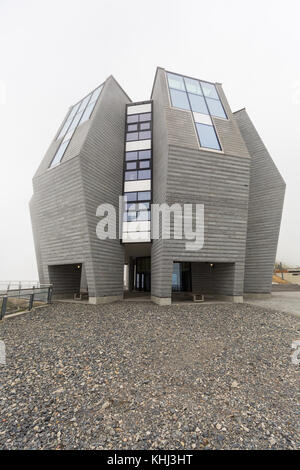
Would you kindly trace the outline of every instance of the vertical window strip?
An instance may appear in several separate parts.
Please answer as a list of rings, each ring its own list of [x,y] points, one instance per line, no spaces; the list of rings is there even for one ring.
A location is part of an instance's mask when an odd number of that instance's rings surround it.
[[[123,222],[138,221],[150,221],[151,219],[150,205],[152,197],[152,189],[148,191],[139,191],[135,193],[124,193],[125,182],[132,181],[152,180],[152,144],[151,142],[151,149],[145,150],[126,152],[126,145],[124,155],[123,184],[123,195],[131,194],[134,195],[134,201],[127,201],[126,207],[123,216]],[[127,107],[125,117],[126,121],[125,126],[125,142],[127,142],[128,130],[127,126],[136,123],[137,127],[132,129],[132,134],[138,134],[139,139],[139,132],[150,132],[150,137],[152,143],[152,135],[153,104],[151,102],[151,113],[137,113],[134,115],[127,115]],[[133,215],[132,211],[128,210],[128,205],[136,204],[143,200],[146,199],[146,203],[149,207],[136,210]],[[145,131],[141,131],[139,123],[144,121],[149,123],[150,130]],[[133,168],[127,168],[128,162]],[[146,168],[142,166],[148,161]],[[123,232],[123,237],[126,236],[127,232]],[[134,169],[132,164],[136,167]],[[139,233],[139,231],[133,233]]]

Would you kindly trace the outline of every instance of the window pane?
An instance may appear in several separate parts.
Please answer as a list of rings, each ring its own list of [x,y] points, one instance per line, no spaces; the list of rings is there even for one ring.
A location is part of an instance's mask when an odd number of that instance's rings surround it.
[[[150,168],[150,161],[148,160],[143,160],[145,161],[140,161],[139,164],[139,168]]]
[[[188,78],[184,78],[187,91],[198,95],[202,95],[202,91],[200,85],[198,81],[193,79]]]
[[[137,180],[137,172],[135,171],[126,171],[125,174],[125,180],[128,181]]]
[[[136,204],[132,202],[128,203],[125,206],[126,211],[136,211]]]
[[[182,90],[185,91],[184,80],[183,82],[183,77],[173,74],[169,73],[167,74],[168,78],[169,86],[170,88],[174,88],[178,90]]]
[[[132,132],[134,133],[127,133],[126,137],[126,141],[134,141],[138,140],[138,133],[136,132]]]
[[[142,170],[138,171],[138,177],[139,181],[141,179],[150,179],[151,177],[151,170]]]
[[[85,110],[80,121],[80,124],[88,120],[90,117],[92,113],[95,106],[95,102],[91,103],[90,103]]]
[[[142,202],[144,203],[140,203],[136,206],[138,206],[137,210],[149,210],[150,208],[150,203],[148,202]]]
[[[124,216],[123,220],[126,221],[130,222],[131,221],[135,221],[136,219],[136,212],[124,212]]]
[[[227,118],[222,105],[221,102],[213,99],[208,98],[206,99],[211,115],[218,117]]]
[[[131,115],[127,116],[127,123],[133,123],[138,122],[138,115]]]
[[[139,221],[143,221],[150,220],[150,212],[148,211],[141,211],[137,213],[137,220]]]
[[[78,112],[74,118],[73,122],[72,122],[70,127],[69,130],[69,131],[76,128],[81,118],[82,114],[82,112]]]
[[[196,123],[196,125],[200,142],[200,146],[213,149],[221,150],[215,131],[213,126],[210,126],[202,124]]]
[[[196,112],[203,114],[209,114],[204,98],[202,96],[191,94],[189,92],[189,97],[191,105],[193,111]]]
[[[172,106],[177,107],[183,109],[190,110],[190,108],[188,100],[187,95],[185,92],[176,90],[170,89],[170,91]]]
[[[134,151],[135,152],[126,152],[126,156],[125,157],[126,161],[137,160],[138,158],[138,152]]]
[[[129,170],[133,170],[137,168],[137,163],[135,162],[128,162],[126,165],[126,169]]]
[[[70,140],[75,130],[74,129],[71,131],[67,132],[67,133],[64,138],[63,141],[63,142],[68,141]]]
[[[137,199],[137,193],[135,192],[126,192],[128,193],[124,193],[124,197],[126,197],[128,202],[132,201],[136,201]]]
[[[211,97],[217,99],[219,99],[218,94],[214,85],[209,83],[203,82],[201,82],[201,87],[202,85],[203,92],[206,97]]]
[[[140,122],[147,121],[151,121],[151,113],[144,113],[139,115],[139,120]]]
[[[74,116],[78,110],[79,106],[80,106],[80,102],[75,105],[73,107],[68,117],[68,120],[71,120]]]
[[[81,101],[81,104],[78,111],[79,112],[84,110],[86,106],[90,99],[91,95],[92,94],[90,94]]]
[[[63,156],[67,146],[68,146],[69,141],[68,141],[61,143],[61,144],[58,149],[53,160],[52,161],[50,166],[52,167],[60,162]]]
[[[145,123],[141,123],[140,126],[140,130],[145,130],[150,129],[150,122],[143,122]]]
[[[137,131],[138,129],[138,125],[136,124],[129,124],[127,128],[127,130],[131,132],[132,131]]]
[[[97,100],[99,96],[102,89],[102,86],[99,87],[95,90],[94,91],[92,94],[90,102],[91,103]]]
[[[139,151],[139,158],[140,160],[144,159],[148,159],[151,158],[151,150],[142,150],[144,151]]]
[[[149,191],[141,191],[143,192],[139,192],[137,193],[138,197],[139,202],[140,201],[144,200],[148,201],[146,200],[151,200],[151,192]]]
[[[151,131],[141,131],[143,132],[139,132],[139,140],[150,139],[151,137]]]
[[[80,104],[79,102],[77,105],[73,106],[73,107],[70,112],[57,138],[58,139],[59,139],[64,136],[66,131],[67,131],[74,116]]]
[[[57,138],[57,140],[64,136],[64,135],[67,130],[69,126],[71,121],[69,120],[67,120],[63,126]]]

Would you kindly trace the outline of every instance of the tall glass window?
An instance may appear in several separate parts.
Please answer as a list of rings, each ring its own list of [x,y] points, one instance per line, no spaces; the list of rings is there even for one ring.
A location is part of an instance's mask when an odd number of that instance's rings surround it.
[[[63,139],[55,155],[50,164],[50,168],[60,163],[68,146],[73,135],[78,126],[89,119],[93,111],[99,96],[104,85],[100,85],[100,86],[87,96],[78,103],[72,107],[57,137],[57,140]]]

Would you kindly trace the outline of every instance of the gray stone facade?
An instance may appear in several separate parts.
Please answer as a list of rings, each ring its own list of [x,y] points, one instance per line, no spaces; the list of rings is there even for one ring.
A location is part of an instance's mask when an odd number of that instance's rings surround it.
[[[208,150],[200,147],[191,111],[172,107],[165,70],[158,67],[155,78],[151,98],[153,105],[153,154],[152,195],[153,203],[204,204],[204,245],[200,251],[188,251],[185,247],[186,239],[155,240],[147,244],[127,247],[118,240],[99,240],[96,235],[97,218],[96,209],[102,203],[108,203],[118,207],[118,198],[123,192],[125,121],[126,105],[131,101],[112,76],[106,80],[91,118],[77,128],[60,164],[51,168],[48,168],[61,141],[53,140],[33,179],[34,193],[30,203],[33,230],[40,282],[53,284],[56,296],[73,296],[81,287],[83,273],[91,303],[115,301],[123,298],[123,281],[124,263],[130,263],[135,256],[151,256],[151,299],[162,306],[171,302],[173,262],[189,262],[191,267],[191,291],[241,301],[244,293],[270,294],[284,197],[285,184],[245,110],[232,113],[220,84],[215,85],[228,119],[212,117],[222,151]],[[134,275],[132,267],[129,271],[130,280]]]

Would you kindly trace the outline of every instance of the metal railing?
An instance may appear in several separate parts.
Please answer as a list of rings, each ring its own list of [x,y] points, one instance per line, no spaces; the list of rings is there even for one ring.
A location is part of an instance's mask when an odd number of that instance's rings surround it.
[[[45,284],[43,285],[38,283],[38,286],[32,286],[28,288],[24,288],[20,287],[20,285],[16,288],[12,288],[6,289],[5,293],[0,293],[0,321],[7,315],[18,312],[26,310],[31,310],[35,306],[39,306],[51,303],[52,296],[53,286],[52,284]],[[9,287],[14,287],[11,283]]]
[[[29,280],[3,280],[5,281],[0,281],[0,294],[4,294],[9,290],[13,290],[11,289],[18,290],[32,288],[43,287],[44,285],[39,283],[39,281],[33,280],[35,281]]]

